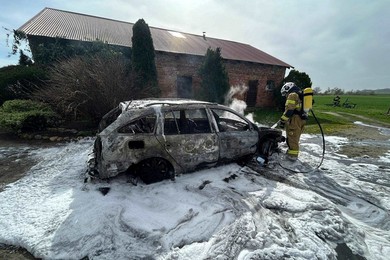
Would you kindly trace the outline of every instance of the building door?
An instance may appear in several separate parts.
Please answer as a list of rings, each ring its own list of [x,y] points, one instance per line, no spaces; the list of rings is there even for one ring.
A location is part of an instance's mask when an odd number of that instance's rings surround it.
[[[177,79],[177,97],[180,98],[193,98],[192,87],[192,77],[184,76],[178,76]]]
[[[249,89],[248,90],[246,98],[246,102],[248,107],[255,107],[257,98],[257,94],[258,80],[250,80],[248,84]]]

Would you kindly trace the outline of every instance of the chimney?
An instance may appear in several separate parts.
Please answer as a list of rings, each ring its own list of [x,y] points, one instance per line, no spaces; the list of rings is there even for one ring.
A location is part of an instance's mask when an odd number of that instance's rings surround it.
[[[203,32],[203,39],[206,40],[206,32]]]

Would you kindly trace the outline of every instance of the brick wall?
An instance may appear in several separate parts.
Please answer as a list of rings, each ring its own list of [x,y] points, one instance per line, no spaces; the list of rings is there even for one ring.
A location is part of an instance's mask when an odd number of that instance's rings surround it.
[[[159,85],[162,93],[162,97],[168,97],[177,98],[177,76],[185,76],[192,77],[193,93],[199,88],[201,82],[197,72],[201,65],[203,60],[203,57],[192,55],[173,54],[162,52],[156,52],[156,65]]]
[[[249,81],[258,81],[256,103],[256,107],[272,107],[275,105],[272,101],[273,97],[273,91],[265,89],[268,81],[274,81],[275,87],[278,87],[284,78],[285,74],[286,68],[278,66],[261,64],[254,63],[248,62],[232,61],[228,61],[225,66],[229,74],[229,81],[232,86],[239,85],[246,85],[247,87]],[[238,98],[245,100],[247,95],[245,94]]]
[[[254,80],[258,80],[256,103],[256,107],[271,107],[275,105],[272,101],[272,91],[266,90],[267,81],[271,80],[274,81],[276,88],[284,78],[286,68],[278,66],[260,64],[248,62],[232,61],[226,61],[225,65],[229,76],[229,81],[232,86],[241,85],[247,86],[249,81]],[[200,85],[201,81],[197,73],[202,63],[203,57],[192,55],[173,54],[161,52],[157,52],[156,55],[156,64],[159,84],[162,92],[162,97],[177,97],[177,83],[176,81],[178,76],[185,76],[192,77],[193,92],[196,92]],[[242,100],[246,100],[246,94],[237,97]]]

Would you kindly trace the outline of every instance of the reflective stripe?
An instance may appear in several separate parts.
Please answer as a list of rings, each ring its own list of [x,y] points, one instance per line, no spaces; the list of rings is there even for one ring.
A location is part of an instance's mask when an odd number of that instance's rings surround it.
[[[283,114],[281,117],[282,122],[283,121],[287,121],[289,118]]]
[[[286,104],[286,106],[291,104],[295,105],[296,103],[296,101],[294,100],[286,100],[285,106]]]
[[[287,154],[295,156],[298,156],[299,152],[299,150],[290,150],[290,148],[287,152]]]

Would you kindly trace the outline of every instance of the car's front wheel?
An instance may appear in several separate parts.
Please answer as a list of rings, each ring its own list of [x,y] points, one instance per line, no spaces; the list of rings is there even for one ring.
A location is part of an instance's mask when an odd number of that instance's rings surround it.
[[[259,146],[258,149],[259,154],[264,156],[267,157],[271,155],[276,148],[277,147],[277,143],[273,140],[269,139],[266,139],[262,141]]]
[[[171,164],[166,160],[162,158],[151,158],[143,161],[138,165],[137,170],[137,174],[144,183],[148,184],[164,180],[164,179],[168,179],[173,178],[174,174],[173,168]]]

